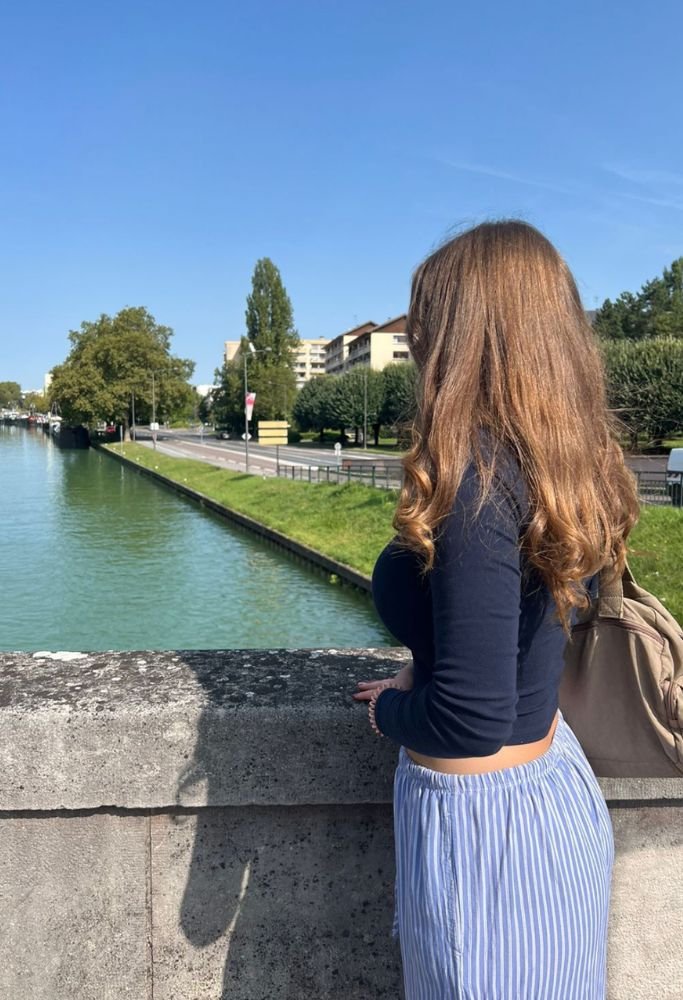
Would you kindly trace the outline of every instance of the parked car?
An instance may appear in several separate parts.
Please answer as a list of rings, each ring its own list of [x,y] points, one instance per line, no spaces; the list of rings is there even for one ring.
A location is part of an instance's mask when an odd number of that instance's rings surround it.
[[[667,488],[674,507],[683,507],[683,447],[671,449],[668,460],[667,467]]]

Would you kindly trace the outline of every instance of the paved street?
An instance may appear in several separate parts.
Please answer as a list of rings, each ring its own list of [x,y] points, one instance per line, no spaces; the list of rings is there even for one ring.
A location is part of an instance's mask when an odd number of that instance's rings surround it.
[[[198,431],[164,431],[157,432],[157,447],[159,451],[170,456],[196,459],[219,467],[245,471],[245,445],[243,441],[223,441],[207,434],[202,437]],[[339,463],[333,448],[308,447],[304,445],[279,446],[279,467],[306,466],[317,468],[329,466],[335,470]],[[249,473],[275,476],[277,465],[276,447],[272,446],[262,446],[251,440],[249,444]],[[373,451],[364,454],[361,448],[342,452],[343,459],[372,463],[387,458],[396,461],[396,455],[390,452],[380,453]],[[152,448],[151,432],[146,428],[136,428],[136,441]]]
[[[211,432],[201,436],[198,431],[164,430],[157,433],[157,446],[159,451],[170,456],[196,459],[220,467],[230,468],[237,471],[245,469],[245,445],[243,441],[216,439]],[[313,447],[302,445],[279,446],[279,467],[303,466],[336,468],[339,463],[332,447]],[[262,446],[251,440],[249,444],[249,459],[250,473],[275,476],[277,460],[275,446]],[[627,456],[627,464],[633,471],[646,475],[650,473],[659,476],[666,471],[667,456]],[[398,461],[396,453],[391,451],[383,452],[370,451],[366,452],[359,448],[341,452],[345,460],[371,463],[386,459]],[[151,433],[148,428],[137,427],[136,434],[137,442],[152,447]]]

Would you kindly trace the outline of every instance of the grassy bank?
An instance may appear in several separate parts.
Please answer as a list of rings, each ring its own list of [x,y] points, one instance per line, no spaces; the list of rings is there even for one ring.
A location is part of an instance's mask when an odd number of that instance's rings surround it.
[[[265,479],[203,464],[191,459],[172,458],[137,444],[125,444],[122,450],[126,457],[190,487],[224,505],[247,515],[369,576],[378,554],[394,533],[391,523],[398,493],[355,483],[345,484],[309,483],[284,479]],[[658,597],[683,624],[683,509],[643,506],[640,520],[629,540],[631,551],[629,561],[638,582]],[[119,452],[119,445],[112,445],[109,450]]]
[[[683,508],[678,509],[646,505],[642,507],[641,517],[629,539],[630,554],[629,562],[638,583],[658,597],[678,620],[683,625]]]

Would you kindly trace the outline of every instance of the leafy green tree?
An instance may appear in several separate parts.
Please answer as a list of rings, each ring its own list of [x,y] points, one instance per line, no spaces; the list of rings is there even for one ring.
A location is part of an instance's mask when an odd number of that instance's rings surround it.
[[[375,444],[378,440],[380,421],[380,415],[384,397],[384,381],[381,371],[377,371],[366,365],[357,364],[335,379],[335,391],[331,394],[330,407],[331,425],[342,429],[342,437],[345,437],[344,430],[347,426],[353,427],[355,434],[354,444],[360,443],[360,432],[364,425],[365,416],[367,413],[367,427],[374,430]]]
[[[674,261],[669,269],[665,268],[661,276],[645,283],[639,293],[624,292],[613,302],[607,298],[596,314],[593,326],[600,338],[611,340],[625,339],[637,340],[664,336],[682,338],[683,334],[683,256]]]
[[[399,426],[409,423],[414,419],[416,413],[417,367],[413,361],[389,363],[382,371],[384,382],[384,397],[380,413],[380,423],[391,426]]]
[[[57,401],[66,423],[92,425],[101,420],[108,420],[122,424],[127,439],[132,416],[133,394],[135,399],[136,421],[149,423],[154,408],[157,420],[169,420],[192,404],[194,389],[187,383],[194,370],[194,362],[171,355],[170,346],[173,331],[168,327],[157,324],[153,316],[143,307],[127,307],[113,317],[103,314],[95,322],[82,322],[80,330],[70,332],[71,351],[65,361],[53,369],[53,378],[49,391],[50,402]]]
[[[242,352],[248,349],[249,341],[258,352],[248,361],[247,378],[248,390],[257,393],[253,419],[285,419],[295,401],[297,392],[295,371],[296,349],[300,344],[300,339],[294,326],[292,305],[283,284],[279,270],[268,257],[257,260],[252,277],[252,289],[247,298],[246,319],[246,337],[242,338],[237,360],[242,361]]]
[[[240,363],[233,360],[225,362],[221,368],[215,370],[215,379],[216,387],[211,394],[211,413],[213,421],[217,429],[232,432],[244,429],[244,391],[243,374]]]
[[[619,411],[624,423],[628,426],[636,443],[638,434],[646,434],[653,445],[661,444],[663,438],[683,429],[683,337],[654,337],[636,341],[625,339],[603,342],[602,347],[605,362],[610,406]]]
[[[338,376],[320,374],[313,377],[303,385],[299,391],[292,410],[292,416],[300,430],[306,431],[313,430],[319,432],[319,439],[322,444],[324,440],[324,427],[334,426],[331,408],[331,402],[335,389],[335,381]]]
[[[44,394],[36,392],[22,394],[22,401],[24,408],[30,411],[38,413],[46,413],[49,408],[48,398]]]
[[[4,381],[0,383],[0,406],[6,407],[13,406],[18,406],[20,402],[21,392],[21,387],[19,383],[12,381]]]
[[[202,396],[199,402],[197,412],[199,420],[204,424],[213,422],[214,418],[213,408],[214,404],[214,395],[215,389],[211,389],[206,395]]]

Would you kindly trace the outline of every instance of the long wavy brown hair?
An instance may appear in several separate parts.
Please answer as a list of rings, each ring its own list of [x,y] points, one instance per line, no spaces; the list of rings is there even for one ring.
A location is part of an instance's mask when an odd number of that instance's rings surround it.
[[[537,569],[553,596],[561,626],[569,635],[571,607],[587,608],[590,599],[582,580],[611,564],[621,574],[627,557],[626,540],[640,513],[635,476],[626,468],[614,418],[608,411],[603,361],[570,270],[556,249],[537,229],[519,219],[486,222],[459,234],[431,254],[414,272],[407,326],[409,346],[417,367],[416,414],[412,427],[412,443],[403,460],[404,479],[393,521],[398,544],[418,553],[424,574],[434,567],[436,528],[449,512],[469,461],[475,461],[481,488],[475,515],[491,494],[497,456],[503,448],[516,457],[527,485],[531,507],[521,543],[528,562]],[[482,436],[495,447],[483,453]]]

